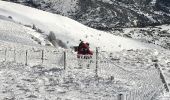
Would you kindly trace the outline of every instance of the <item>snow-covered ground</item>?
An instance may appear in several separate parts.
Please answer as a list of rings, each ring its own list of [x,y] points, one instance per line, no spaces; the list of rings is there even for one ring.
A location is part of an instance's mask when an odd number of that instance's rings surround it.
[[[113,68],[115,69],[111,70],[110,66],[107,71],[105,71],[106,69],[105,67],[103,68],[102,69],[103,72],[104,70],[108,77],[109,76],[112,75],[108,72],[111,71],[111,72],[114,70],[119,67],[120,68],[121,66],[123,70],[126,70],[124,73],[121,69],[121,72],[112,73],[113,75],[119,77],[120,79],[123,78],[134,76],[138,76],[139,73],[143,75],[143,76],[139,78],[139,80],[143,79],[145,80],[144,83],[147,88],[147,85],[145,84],[151,83],[147,89],[146,88],[145,92],[153,86],[155,82],[152,82],[152,79],[157,81],[157,82],[161,82],[156,79],[155,78],[157,77],[155,76],[152,78],[151,72],[152,73],[155,73],[153,69],[156,69],[154,68],[155,66],[153,60],[156,59],[158,60],[157,65],[158,63],[158,67],[161,69],[161,73],[162,72],[166,82],[166,84],[163,84],[168,86],[168,89],[170,89],[170,78],[169,61],[169,54],[170,52],[168,51],[146,50],[138,50],[132,51],[134,50],[129,51],[125,51],[127,50],[119,52],[114,52],[110,54],[107,53],[109,52],[106,52],[102,54],[104,58],[110,59],[111,60],[108,60],[112,62],[111,66],[115,66]],[[156,100],[170,100],[170,93],[165,90],[165,86],[164,88],[164,92],[162,92],[160,97],[153,99]],[[156,75],[158,75],[157,78],[160,77],[159,71],[157,69]],[[130,76],[128,76],[126,72],[129,72],[127,71],[131,72]],[[143,77],[147,77],[148,75],[148,78],[151,78],[151,79],[147,79]],[[145,73],[146,69],[148,71]],[[123,74],[119,74],[122,72],[123,72]],[[136,84],[139,82],[135,82]],[[146,74],[150,73],[149,75]],[[105,54],[106,56],[103,55]],[[137,75],[132,75],[135,74]],[[159,87],[158,85],[157,88]],[[128,83],[130,83],[129,81]],[[138,87],[139,85],[136,87]],[[149,98],[148,100],[150,100]],[[108,56],[109,55],[111,56]],[[162,79],[161,80],[162,82]]]
[[[139,39],[137,40],[142,41],[144,42],[158,45],[164,48],[169,49],[170,47],[169,45],[170,41],[170,25],[166,24],[167,25],[155,26],[148,27],[142,28],[124,28],[116,29],[112,31],[113,34],[118,36],[127,37],[135,39]]]
[[[0,40],[3,41],[17,43],[28,45],[39,45],[37,44],[45,45],[46,40],[44,39],[43,35],[42,35],[27,27],[17,24],[16,23],[7,21],[0,19]],[[35,39],[36,37],[37,39],[37,40]]]
[[[122,81],[111,81],[108,79],[101,79],[99,83],[94,76],[90,75],[89,76],[85,75],[82,71],[80,72],[73,72],[75,71],[66,72],[61,69],[45,67],[43,66],[32,66],[34,67],[16,64],[8,63],[1,63],[0,80],[1,80],[0,91],[1,92],[0,97],[1,100],[6,99],[28,100],[81,100],[94,100],[99,99],[112,100],[116,100],[117,96],[117,91],[125,91],[128,89],[124,87],[127,84],[120,82]]]
[[[170,84],[169,75],[169,61],[168,52],[160,47],[155,45],[141,42],[137,40],[113,35],[87,27],[71,19],[39,10],[17,4],[1,1],[0,2],[0,45],[2,49],[30,50],[28,54],[29,62],[28,66],[15,62],[11,63],[7,62],[2,62],[0,65],[0,99],[35,100],[62,100],[60,99],[71,100],[117,100],[117,94],[124,93],[128,95],[129,100],[155,100],[157,96],[159,96],[163,89],[163,85],[159,76],[159,72],[155,68],[152,61],[154,57],[157,57],[162,69],[168,84]],[[55,49],[49,46],[41,46],[50,42],[46,38],[51,30],[55,34],[56,38],[63,41],[68,47],[78,45],[80,39],[89,42],[93,50],[96,47],[100,47],[99,58],[98,78],[95,77],[95,61],[90,65],[90,69],[82,68],[84,69],[78,69],[79,67],[75,52],[67,51],[69,55],[67,59],[67,67],[64,72],[63,67],[58,64],[52,66],[51,64],[41,65],[41,56],[41,52],[38,54],[39,48],[54,53]],[[53,63],[52,61],[60,62],[55,55],[51,54],[46,55],[52,58],[48,59],[44,59]],[[41,32],[37,32],[31,28],[34,26],[42,31]],[[7,51],[8,58],[14,60]],[[154,55],[156,49],[158,55]],[[64,55],[59,52],[55,52],[57,54]],[[34,55],[33,53],[34,51],[38,53]],[[23,59],[20,55],[18,58]],[[151,50],[143,50],[145,49],[153,49]],[[107,51],[107,52],[102,53],[102,51]],[[123,49],[129,49],[123,51]],[[131,49],[137,49],[136,51]],[[57,56],[61,58],[63,56]],[[114,51],[120,51],[118,52],[113,52]],[[32,53],[31,50],[34,50]],[[22,56],[22,52],[20,52]]]
[[[156,99],[164,89],[158,72],[153,65],[152,58],[154,58],[151,51],[146,51],[140,50],[138,51],[126,51],[111,53],[113,54],[101,53],[99,54],[98,77],[96,79],[94,70],[89,70],[95,67],[90,65],[90,69],[85,68],[81,69],[76,69],[79,65],[74,63],[74,66],[71,70],[69,65],[73,64],[68,61],[66,70],[63,70],[63,66],[56,65],[55,67],[42,65],[26,66],[22,64],[18,64],[14,62],[9,63],[7,62],[2,62],[0,65],[1,72],[0,84],[1,82],[0,89],[0,99],[21,99],[28,100],[26,99],[37,100],[42,100],[46,99],[51,100],[61,99],[78,100],[96,100],[100,99],[105,100],[118,100],[117,94],[124,94],[127,100],[158,100]],[[75,59],[66,59],[72,62],[76,60]],[[106,59],[109,55],[111,56]]]
[[[112,52],[113,53],[99,51],[98,78],[94,77],[95,75],[95,57],[93,58],[88,70],[87,66],[82,66],[84,67],[79,69],[78,60],[74,52],[67,51],[67,56],[66,63],[67,65],[66,70],[63,70],[64,66],[57,63],[62,59],[63,51],[57,51],[59,52],[53,51],[56,49],[52,48],[41,47],[16,45],[12,44],[7,46],[1,44],[1,49],[5,48],[17,48],[15,52],[16,54],[16,58],[13,51],[11,52],[7,49],[7,57],[3,57],[4,53],[0,53],[1,58],[6,58],[6,61],[12,61],[12,63],[0,63],[2,75],[1,84],[2,91],[0,95],[1,99],[6,98],[27,99],[40,100],[45,98],[51,100],[53,98],[58,98],[76,100],[93,100],[97,99],[112,100],[116,100],[118,94],[121,93],[126,94],[126,98],[132,98],[127,100],[149,100],[152,98],[155,100],[161,94],[164,89],[158,72],[155,68],[152,61],[155,57],[155,50],[139,50],[135,51],[131,50],[130,51]],[[167,57],[163,52],[156,55],[161,63],[165,65],[167,62],[164,62],[165,58],[160,57]],[[21,60],[25,60],[25,52],[20,52],[23,50],[28,50],[28,66],[22,65],[26,62]],[[44,63],[42,66],[41,59],[42,56],[41,51],[43,48],[45,51],[44,59]],[[89,60],[83,60],[83,63],[85,63]],[[52,54],[48,52],[55,52],[57,53]],[[17,55],[21,53],[22,57]],[[47,59],[48,55],[51,59]],[[21,64],[17,64],[19,60]],[[5,61],[1,59],[0,62]],[[6,86],[4,89],[3,85]],[[73,95],[76,93],[77,95]]]
[[[139,49],[154,48],[158,48],[160,47],[150,44],[143,43],[133,39],[125,38],[117,36],[112,35],[104,32],[103,31],[99,31],[85,26],[71,19],[58,15],[53,14],[39,10],[32,8],[24,6],[17,4],[7,2],[3,1],[0,1],[0,14],[7,17],[10,16],[12,17],[14,21],[24,24],[24,25],[28,25],[32,26],[33,24],[44,32],[44,34],[49,34],[50,31],[53,31],[58,39],[63,41],[67,46],[74,46],[78,44],[80,39],[86,41],[90,43],[92,48],[99,47],[103,50],[108,51],[118,51],[124,49]]]

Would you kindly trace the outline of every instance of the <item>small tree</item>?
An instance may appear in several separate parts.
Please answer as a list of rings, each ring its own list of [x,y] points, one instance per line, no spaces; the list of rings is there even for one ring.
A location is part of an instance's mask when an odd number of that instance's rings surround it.
[[[37,29],[35,25],[34,23],[32,29],[37,30]]]
[[[55,47],[59,47],[59,46],[63,48],[67,48],[66,44],[61,40],[56,38],[55,33],[51,31],[50,32],[49,36],[48,34],[48,39]]]
[[[12,16],[8,16],[9,19],[13,19]]]

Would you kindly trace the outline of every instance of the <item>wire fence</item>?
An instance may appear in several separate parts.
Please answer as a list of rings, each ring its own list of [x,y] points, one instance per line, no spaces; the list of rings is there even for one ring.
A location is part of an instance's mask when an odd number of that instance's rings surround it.
[[[148,56],[153,54],[141,55],[139,57],[139,54],[141,53],[135,52],[121,52],[121,54],[116,53],[112,53],[108,54],[108,52],[101,52],[103,53],[99,53],[99,62],[103,62],[98,66],[100,66],[98,70],[100,71],[99,74],[99,76],[107,77],[109,76],[113,76],[119,79],[126,80],[128,80],[127,84],[128,83],[135,83],[134,88],[131,90],[125,93],[122,93],[126,95],[124,100],[152,100],[156,99],[156,98],[163,89],[163,83],[162,83],[160,78],[160,74],[158,70],[154,68],[155,66],[153,63],[153,62],[148,61],[153,58],[151,57],[153,56]],[[143,59],[145,57],[148,59]],[[144,63],[144,62],[148,62],[149,63]],[[145,52],[147,52],[146,50]],[[144,52],[143,54],[145,54]],[[136,56],[137,54],[138,56]],[[124,64],[126,65],[123,65]],[[141,68],[142,67],[144,68]]]
[[[117,93],[119,94],[117,99],[115,100],[154,100],[154,96],[155,98],[163,89],[163,83],[162,83],[160,78],[160,74],[153,64],[148,65],[148,63],[152,63],[148,60],[152,59],[152,54],[147,54],[140,51],[134,52],[128,51],[130,52],[119,53],[115,52],[115,53],[102,52],[97,49],[93,56],[84,56],[82,55],[79,59],[74,51],[67,51],[56,49],[51,50],[45,49],[39,49],[35,48],[29,49],[24,49],[4,48],[0,48],[0,62],[14,62],[32,66],[37,65],[45,65],[51,67],[57,67],[68,71],[71,70],[87,70],[90,74],[95,76],[100,77],[115,79],[119,79],[126,82],[131,84],[130,85],[134,87],[128,91],[121,93],[118,90]],[[135,58],[136,53],[137,54],[139,55]],[[151,52],[149,51],[145,51],[149,53]],[[142,58],[144,57],[148,58],[146,59]],[[142,66],[139,68],[137,67]],[[145,54],[147,55],[142,55]],[[143,68],[141,67],[144,66]]]

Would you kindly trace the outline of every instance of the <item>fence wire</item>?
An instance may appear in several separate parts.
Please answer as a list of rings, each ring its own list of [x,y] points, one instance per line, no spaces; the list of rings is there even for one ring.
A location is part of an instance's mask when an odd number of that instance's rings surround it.
[[[128,82],[126,83],[131,83],[131,85],[133,88],[134,89],[130,89],[128,92],[124,92],[123,94],[127,94],[126,99],[127,100],[154,100],[153,98],[159,95],[158,93],[162,92],[163,88],[163,83],[161,82],[160,75],[157,69],[155,69],[155,67],[153,63],[149,61],[153,58],[147,54],[148,55],[142,55],[142,51],[141,53],[137,52],[125,52],[127,53],[122,52],[118,54],[119,53],[115,53],[101,52],[99,54],[99,67],[98,71],[99,76],[106,77],[114,76],[116,78]],[[146,57],[147,59],[144,58]],[[146,54],[146,50],[145,53]]]
[[[63,67],[64,65],[64,52],[59,50],[44,50],[43,64],[45,65],[49,65],[51,67],[56,67],[65,68]]]
[[[123,81],[129,85],[129,91],[126,91],[122,93],[127,95],[123,98],[127,98],[124,100],[154,100],[154,97],[158,95],[163,89],[163,85],[160,78],[158,70],[156,69],[150,60],[152,59],[152,55],[150,51],[139,51],[133,52],[135,51],[129,51],[117,53],[117,52],[113,53],[103,52],[94,52],[94,56],[82,56],[82,54],[79,58],[76,53],[73,51],[66,51],[54,49],[50,50],[44,49],[38,49],[34,48],[26,50],[22,49],[4,48],[0,48],[0,56],[1,54],[0,61],[2,62],[7,61],[21,63],[30,65],[34,66],[35,65],[45,65],[49,67],[56,67],[64,69],[68,71],[71,70],[76,70],[80,71],[82,70],[87,72],[87,75],[98,75],[98,77],[102,77],[106,78],[113,77],[118,80]],[[63,53],[66,52],[66,55]],[[118,93],[119,95],[119,91],[117,91]]]

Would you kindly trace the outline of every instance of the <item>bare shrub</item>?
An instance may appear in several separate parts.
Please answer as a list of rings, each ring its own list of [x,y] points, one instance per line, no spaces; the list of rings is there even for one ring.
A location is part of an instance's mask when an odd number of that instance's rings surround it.
[[[48,40],[56,47],[58,47],[67,48],[66,44],[61,40],[56,38],[55,33],[51,31],[50,30],[50,34],[48,36]]]

